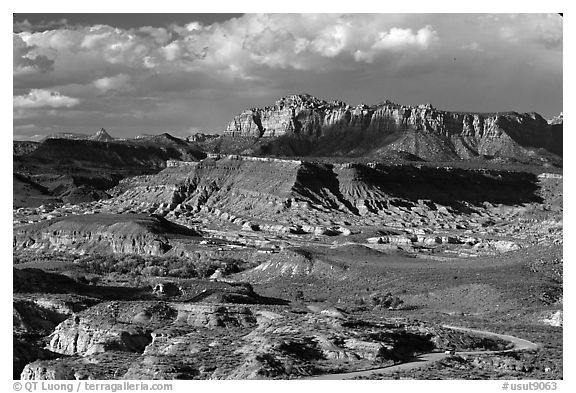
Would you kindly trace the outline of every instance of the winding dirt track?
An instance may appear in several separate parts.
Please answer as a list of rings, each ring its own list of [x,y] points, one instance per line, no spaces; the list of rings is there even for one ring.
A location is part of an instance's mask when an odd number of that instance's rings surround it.
[[[408,362],[396,365],[372,369],[346,373],[332,374],[328,374],[307,378],[311,380],[339,380],[350,379],[356,377],[364,377],[376,374],[387,374],[399,371],[407,371],[425,366],[441,360],[449,356],[448,354],[436,352],[431,352],[420,355]],[[458,355],[484,355],[499,353],[526,350],[533,350],[538,348],[538,345],[529,341],[509,335],[504,335],[486,331],[472,329],[447,325],[442,327],[458,331],[466,332],[481,336],[496,338],[507,341],[513,344],[514,348],[500,351],[478,351],[480,352],[471,351],[457,352]]]

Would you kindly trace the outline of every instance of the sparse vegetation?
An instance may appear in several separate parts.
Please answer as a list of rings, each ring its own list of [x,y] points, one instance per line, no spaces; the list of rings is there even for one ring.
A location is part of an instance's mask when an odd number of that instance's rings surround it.
[[[106,377],[225,378],[299,378],[326,373],[362,371],[371,378],[557,378],[562,376],[561,314],[562,300],[562,180],[557,175],[538,177],[534,168],[518,173],[477,162],[451,166],[424,162],[396,164],[359,158],[365,165],[350,164],[337,158],[310,162],[214,156],[196,165],[174,165],[159,174],[126,179],[112,194],[112,199],[89,204],[16,209],[14,217],[14,290],[30,307],[16,307],[17,339],[28,340],[45,308],[65,310],[56,340],[49,340],[55,353],[106,351],[88,360],[124,362],[117,376],[106,372]],[[55,369],[60,377],[101,374],[71,357],[30,364],[41,356],[32,354],[17,366],[29,365],[27,376]],[[450,329],[444,324],[515,336],[545,345],[526,352],[481,353],[514,349],[511,341]],[[413,361],[415,354],[434,358],[417,372],[383,375],[366,371]],[[57,327],[49,326],[32,346],[45,346],[46,334]],[[137,351],[128,355],[110,355],[111,348]],[[460,356],[462,351],[476,351],[473,357]]]
[[[58,270],[66,268],[72,271],[77,270],[76,276],[82,273],[89,275],[104,275],[115,274],[133,276],[148,276],[186,278],[205,278],[210,276],[219,268],[225,276],[233,274],[254,266],[254,264],[241,259],[224,257],[217,253],[205,252],[193,252],[187,257],[138,255],[134,254],[119,254],[79,256],[63,252],[49,253],[32,253],[23,251],[13,253],[14,265],[32,263],[45,268],[54,268]]]
[[[243,260],[231,259],[217,260],[204,253],[196,253],[192,258],[174,257],[167,257],[132,255],[110,255],[106,256],[94,255],[88,256],[75,260],[75,263],[85,268],[88,272],[101,275],[113,273],[149,276],[159,276],[183,278],[206,278],[213,274],[218,268],[225,274],[237,273],[247,266]]]

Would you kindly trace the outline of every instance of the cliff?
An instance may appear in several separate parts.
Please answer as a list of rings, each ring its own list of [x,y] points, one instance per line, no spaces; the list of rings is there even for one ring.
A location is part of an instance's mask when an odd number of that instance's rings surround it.
[[[562,150],[558,146],[558,132],[553,132],[551,125],[537,113],[520,114],[515,112],[489,113],[466,113],[437,110],[430,105],[406,106],[386,101],[376,105],[364,105],[350,106],[341,101],[324,101],[308,95],[291,95],[276,101],[274,105],[263,108],[254,108],[237,115],[227,127],[223,137],[280,138],[283,144],[289,144],[294,155],[364,155],[369,154],[386,155],[396,151],[406,152],[427,160],[470,159],[480,156],[493,156],[517,159],[526,159],[534,156],[533,149],[545,149],[549,152],[560,155]],[[280,150],[286,155],[286,150],[268,145],[261,152]]]

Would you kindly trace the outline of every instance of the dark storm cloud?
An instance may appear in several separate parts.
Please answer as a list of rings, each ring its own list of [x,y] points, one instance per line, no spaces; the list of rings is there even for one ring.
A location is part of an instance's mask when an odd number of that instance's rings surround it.
[[[43,18],[33,17],[37,14],[31,14],[31,20],[26,18],[22,19],[22,17],[17,14],[13,14],[13,33],[19,33],[24,31],[33,32],[38,32],[55,29],[72,27],[68,20],[64,18],[60,19],[44,19],[45,15],[37,15]]]
[[[237,112],[250,107],[268,105],[283,95],[305,92],[327,99],[341,99],[351,104],[374,103],[387,99],[403,104],[431,103],[441,109],[480,111],[516,110],[539,112],[548,117],[562,110],[562,21],[559,15],[509,14],[356,14],[350,15],[318,14],[226,15],[96,15],[45,15],[20,15],[14,18],[20,29],[14,35],[14,86],[15,104],[15,133],[22,134],[63,127],[68,131],[105,128],[127,136],[157,130],[169,130],[180,134],[197,130],[220,132]]]
[[[195,14],[167,13],[157,14],[151,13],[129,14],[93,13],[88,14],[70,13],[38,14],[28,13],[13,14],[13,32],[30,31],[41,31],[58,28],[78,26],[89,26],[102,24],[125,29],[134,28],[138,28],[143,26],[162,27],[166,27],[170,25],[181,25],[196,21],[206,24],[225,21],[235,17],[239,17],[243,14],[220,13],[214,14]]]

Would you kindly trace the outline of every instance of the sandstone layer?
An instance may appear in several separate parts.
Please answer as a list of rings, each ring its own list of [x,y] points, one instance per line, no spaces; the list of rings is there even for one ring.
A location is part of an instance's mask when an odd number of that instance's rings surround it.
[[[283,143],[290,147],[279,148],[274,142],[259,151],[277,150],[286,154],[292,150],[293,155],[360,155],[371,154],[384,155],[400,151],[428,160],[472,159],[479,156],[492,156],[517,159],[527,159],[534,155],[533,150],[542,149],[561,155],[561,133],[536,113],[501,112],[497,113],[467,113],[438,110],[430,105],[406,106],[386,101],[376,105],[364,105],[351,106],[341,101],[327,102],[307,94],[288,96],[280,99],[271,106],[247,110],[236,116],[228,125],[224,135],[230,137],[251,137],[267,139],[285,136]],[[297,141],[287,141],[286,137]]]

